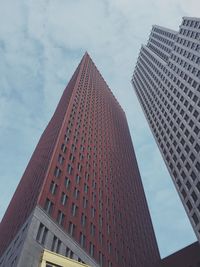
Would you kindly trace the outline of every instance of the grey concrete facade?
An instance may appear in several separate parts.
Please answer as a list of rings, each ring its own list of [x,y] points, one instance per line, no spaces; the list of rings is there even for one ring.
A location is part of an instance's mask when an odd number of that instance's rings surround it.
[[[54,222],[40,207],[36,207],[34,211],[14,239],[3,255],[0,260],[0,267],[37,267],[40,260],[41,254],[44,248],[74,259],[78,261],[83,262],[93,267],[99,267],[99,265],[81,248],[79,244],[75,241]]]
[[[200,19],[194,18],[184,17],[182,23],[178,32],[158,26],[153,26],[147,45],[142,45],[133,76],[132,83],[136,93],[156,141],[187,213],[197,237],[200,242]]]

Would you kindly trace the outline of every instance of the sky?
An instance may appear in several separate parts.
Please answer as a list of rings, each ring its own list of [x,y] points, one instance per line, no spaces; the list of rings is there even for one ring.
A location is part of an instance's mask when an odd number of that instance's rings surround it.
[[[90,55],[114,94],[125,111],[127,118],[149,207],[161,256],[164,257],[196,241],[192,228],[159,152],[130,82],[141,45],[147,43],[148,38],[152,25],[156,24],[178,31],[183,16],[199,17],[200,4],[199,0],[78,0],[0,0],[0,163],[0,221],[6,209],[38,141],[43,131],[54,111],[64,89],[86,50]]]

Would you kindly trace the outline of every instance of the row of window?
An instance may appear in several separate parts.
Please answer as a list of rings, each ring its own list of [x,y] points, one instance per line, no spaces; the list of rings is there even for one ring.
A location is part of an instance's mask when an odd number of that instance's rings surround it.
[[[166,30],[162,29],[161,29],[157,27],[153,27],[152,31],[156,32],[171,39],[174,39],[176,35],[177,34],[170,32],[172,31],[168,31],[165,29]]]
[[[188,30],[188,28],[181,28],[179,32],[181,34],[192,39],[194,39],[199,40],[200,34],[199,32],[191,30]]]
[[[200,29],[200,21],[198,21],[190,19],[184,19],[182,23],[182,25],[193,28]]]
[[[65,256],[67,257],[74,258],[74,252],[62,243],[62,241],[55,235],[54,234],[50,250],[59,254],[63,253],[63,248],[61,251],[61,246],[65,246]],[[41,223],[40,223],[37,234],[36,239],[39,243],[45,247],[46,243],[47,245],[48,235],[49,229],[44,225]],[[93,258],[97,258],[96,255],[97,252],[96,251],[95,245],[91,242],[89,242],[89,253]],[[82,248],[86,249],[86,237],[81,231],[79,237],[79,242]],[[100,266],[103,266],[104,262],[104,256],[102,252],[100,250],[99,252],[99,260]],[[74,226],[71,222],[70,229],[71,227],[71,234],[73,237]],[[111,252],[111,244],[109,243],[108,247],[108,251]],[[112,266],[112,263],[109,261],[107,266],[110,267]],[[84,263],[79,257],[78,261]]]

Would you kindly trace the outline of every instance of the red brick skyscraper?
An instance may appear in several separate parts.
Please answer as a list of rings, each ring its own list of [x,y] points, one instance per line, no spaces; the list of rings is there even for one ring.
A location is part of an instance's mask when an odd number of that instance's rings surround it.
[[[37,266],[41,251],[44,247],[56,252],[85,262],[92,266],[119,267],[125,266],[144,267],[156,267],[159,260],[159,255],[148,209],[125,115],[122,109],[94,64],[88,54],[86,53],[65,90],[56,110],[52,118],[44,132],[35,150],[1,223],[0,230],[0,247],[1,253],[0,266]]]

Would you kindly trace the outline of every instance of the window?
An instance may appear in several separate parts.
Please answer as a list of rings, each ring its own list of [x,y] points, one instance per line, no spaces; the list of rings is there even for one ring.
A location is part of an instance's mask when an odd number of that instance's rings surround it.
[[[74,217],[75,215],[76,217],[78,208],[75,203],[72,203],[72,205],[71,212]]]
[[[71,182],[69,178],[67,176],[65,179],[65,185],[66,189],[70,189],[70,186]]]
[[[92,257],[94,257],[95,246],[90,242],[89,248],[89,252]]]
[[[58,225],[59,223],[62,227],[63,226],[65,217],[64,213],[62,213],[59,209],[57,219]]]
[[[191,177],[193,181],[195,181],[197,177],[195,173],[192,171],[191,173]]]
[[[58,162],[62,165],[64,161],[64,157],[63,156],[59,154],[58,158]]]
[[[193,191],[191,195],[193,200],[195,201],[193,202],[196,202],[198,198],[197,197],[196,193]]]
[[[91,207],[91,215],[93,219],[95,217],[95,213],[96,211],[94,207]]]
[[[188,200],[186,203],[187,206],[190,212],[192,209],[192,205],[190,201]]]
[[[197,216],[195,212],[192,216],[193,220],[196,226],[197,224],[198,226],[199,220]]]
[[[61,240],[59,239],[54,235],[52,244],[51,251],[58,253],[60,252],[61,244]]]
[[[45,203],[44,208],[47,213],[51,215],[52,213],[53,207],[53,203],[47,198]]]
[[[99,242],[102,246],[103,242],[103,235],[100,231],[99,233]]]
[[[195,165],[196,169],[200,172],[200,163],[198,161]]]
[[[57,179],[58,178],[61,176],[61,170],[56,166],[55,170],[54,171],[54,175]]]
[[[79,197],[79,193],[80,193],[78,189],[76,187],[74,190],[73,196],[74,194],[74,198],[78,199]]]
[[[80,245],[84,248],[85,248],[86,242],[86,237],[85,236],[81,231],[80,236]]]
[[[80,182],[81,177],[77,174],[76,177],[76,183],[79,184]]]
[[[57,190],[57,185],[53,180],[50,185],[50,192],[53,194],[51,195],[55,195]]]
[[[76,146],[73,144],[72,143],[71,150],[73,152],[77,151],[76,150]]]
[[[88,200],[87,201],[86,197],[83,197],[83,208],[87,208]]]
[[[83,171],[82,170],[82,166],[79,162],[77,166],[79,172]]]
[[[46,239],[48,233],[48,229],[41,223],[40,224],[38,230],[36,239],[40,244],[45,245]]]
[[[68,231],[71,236],[74,236],[75,234],[75,225],[71,222],[69,222],[69,224]]]
[[[100,251],[99,254],[99,262],[101,267],[103,266],[104,262],[104,256]]]
[[[199,192],[200,192],[200,182],[197,182],[196,186]]]
[[[87,218],[86,215],[83,213],[82,213],[81,218],[81,224],[84,228],[86,225]]]
[[[84,184],[84,192],[87,193],[88,193],[89,186],[88,188],[88,186],[85,182]]]
[[[109,242],[107,242],[107,245],[109,254],[111,254],[112,246],[113,245]]]
[[[189,181],[187,181],[186,184],[187,189],[190,190],[191,189],[191,185]]]
[[[74,162],[75,158],[71,152],[69,159],[72,163]]]
[[[95,236],[95,226],[92,222],[90,225],[90,234],[93,236]]]
[[[61,199],[61,203],[64,207],[66,205],[68,197],[64,192],[62,192]]]
[[[198,143],[197,143],[194,148],[195,148],[196,152],[198,153],[200,151],[200,147]]]
[[[17,261],[17,255],[12,262],[11,265],[11,267],[17,266],[16,265]],[[1,263],[0,262],[0,264],[1,264]]]
[[[65,256],[68,257],[69,257],[70,251],[71,250],[67,247],[66,246]]]
[[[70,175],[72,173],[73,169],[71,165],[69,163],[67,167],[67,171]]]
[[[63,144],[62,143],[61,148],[62,152],[65,153],[66,153],[67,149],[65,145]]]

